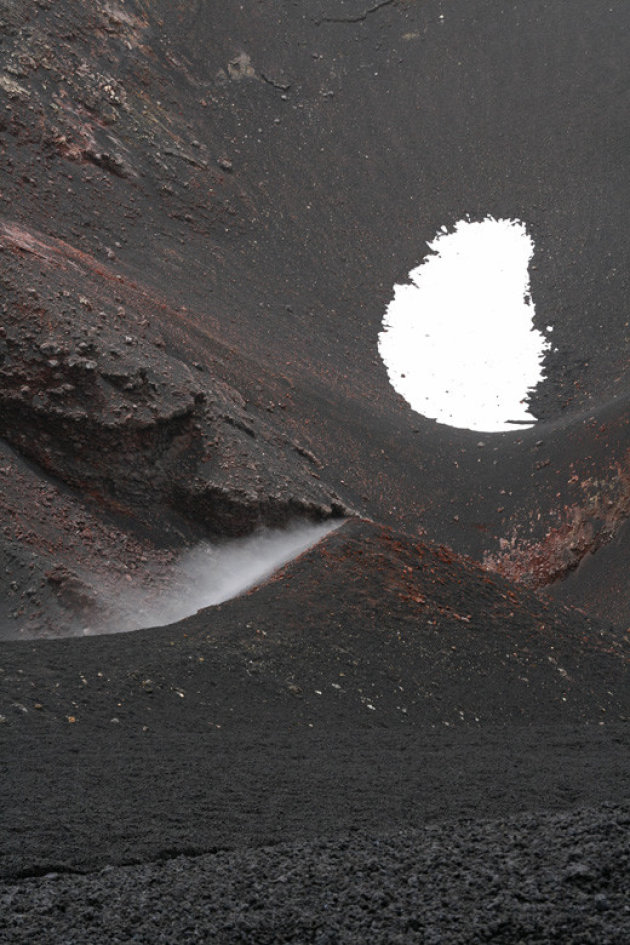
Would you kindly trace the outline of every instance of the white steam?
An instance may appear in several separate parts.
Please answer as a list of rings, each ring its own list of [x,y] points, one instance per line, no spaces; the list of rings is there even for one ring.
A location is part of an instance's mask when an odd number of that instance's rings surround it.
[[[247,537],[214,544],[204,542],[181,556],[173,566],[173,581],[167,590],[157,591],[153,588],[123,587],[114,601],[107,602],[108,617],[104,625],[84,628],[85,634],[124,632],[142,628],[167,625],[197,613],[200,609],[221,603],[242,593],[263,581],[285,564],[307,550],[340,525],[339,521],[320,523],[299,523],[282,530],[262,529]]]

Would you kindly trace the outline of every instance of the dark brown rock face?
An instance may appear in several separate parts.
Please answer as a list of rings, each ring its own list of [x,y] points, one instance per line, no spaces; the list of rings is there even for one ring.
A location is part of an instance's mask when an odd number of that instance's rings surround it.
[[[216,372],[203,365],[179,345],[172,326],[185,317],[102,262],[58,239],[6,222],[0,226],[5,293],[4,320],[0,334],[0,431],[6,443],[40,469],[41,490],[59,491],[54,482],[62,482],[74,491],[47,503],[43,510],[32,504],[25,484],[34,474],[14,475],[20,457],[13,452],[9,468],[13,487],[3,500],[10,518],[17,515],[28,522],[27,559],[34,552],[40,581],[35,594],[11,611],[15,628],[31,634],[36,627],[85,624],[87,612],[95,606],[96,587],[105,580],[98,559],[117,557],[119,543],[137,548],[125,566],[139,567],[139,559],[160,569],[164,564],[157,546],[175,547],[201,536],[238,536],[263,525],[282,526],[294,518],[324,519],[347,511],[334,492],[318,483],[320,462],[295,438],[273,428],[259,410],[251,413],[243,396]],[[74,534],[69,549],[63,509],[69,501],[75,508],[73,515],[90,517],[92,528]],[[5,524],[5,539],[23,545],[23,534]],[[43,575],[61,569],[63,580],[45,580]],[[180,518],[179,528],[169,535],[173,516]],[[50,548],[50,534],[57,530],[56,552]],[[105,516],[104,527],[96,527],[96,519]],[[86,574],[78,564],[91,562]],[[98,552],[84,543],[100,543]],[[143,530],[144,540],[130,537]],[[44,556],[49,570],[39,567]]]
[[[8,441],[46,470],[71,485],[106,500],[110,497],[139,508],[184,500],[190,487],[195,500],[202,499],[207,489],[228,495],[232,487],[234,507],[243,493],[249,518],[261,492],[263,497],[271,479],[280,480],[285,465],[285,483],[302,468],[304,506],[327,514],[325,495],[307,478],[312,470],[298,454],[297,444],[274,442],[269,426],[247,413],[243,396],[219,378],[186,362],[169,337],[169,321],[179,315],[115,275],[111,269],[57,241],[4,224],[5,249],[16,257],[7,270],[7,320],[2,339],[1,397],[3,434]],[[223,528],[224,512],[218,512],[216,529],[222,533],[250,530],[250,521]],[[211,502],[199,518],[213,529]],[[280,486],[271,497],[280,505],[287,501]],[[22,288],[24,279],[47,289]],[[261,447],[270,442],[267,465]],[[291,493],[291,509],[301,504]],[[294,467],[282,456],[290,452]]]

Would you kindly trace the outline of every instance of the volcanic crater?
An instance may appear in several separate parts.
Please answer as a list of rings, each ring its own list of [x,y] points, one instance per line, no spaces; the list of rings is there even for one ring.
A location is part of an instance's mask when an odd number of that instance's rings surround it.
[[[627,774],[630,466],[628,168],[622,114],[627,78],[628,8],[595,0],[501,5],[491,0],[208,4],[198,0],[20,0],[0,3],[0,559],[0,711],[5,817],[0,856],[3,940],[64,942],[89,941],[346,942],[625,942],[630,928],[619,885],[627,865]],[[383,313],[440,228],[489,218],[525,221],[536,249],[528,270],[538,332],[554,327],[540,382],[528,395],[533,426],[493,434],[448,426],[416,413],[392,387],[377,349]],[[122,635],[106,614],[129,589],[159,596],[177,581],[182,557],[203,542],[227,549],[231,541],[297,523],[339,525],[267,580],[225,603]],[[185,876],[190,901],[142,910],[137,892],[151,876],[167,896],[173,868]],[[452,895],[448,916],[427,879],[407,885],[441,843],[461,859],[432,866]],[[475,909],[456,928],[454,901],[475,886]],[[124,910],[107,912],[104,871],[111,871]],[[265,872],[245,890],[234,886],[234,870],[256,872],[263,850]],[[489,856],[497,863],[485,889],[466,881]],[[287,881],[293,892],[279,912],[264,892]],[[554,847],[543,890],[535,860]],[[516,875],[512,843],[532,854]],[[375,905],[370,874],[380,870],[382,899]],[[332,851],[344,869],[319,868]]]

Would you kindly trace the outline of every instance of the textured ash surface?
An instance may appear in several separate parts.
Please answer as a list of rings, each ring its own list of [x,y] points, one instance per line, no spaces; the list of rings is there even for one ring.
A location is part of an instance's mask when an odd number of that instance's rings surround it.
[[[530,942],[569,945],[622,945],[626,942],[630,909],[627,899],[629,809],[607,805],[601,808],[560,814],[535,814],[500,820],[438,824],[422,829],[364,834],[363,830],[314,841],[172,859],[116,870],[110,867],[81,877],[54,874],[1,889],[0,902],[9,915],[4,934],[7,945],[62,934],[65,943],[162,943],[202,942],[235,943],[355,943],[443,943]]]
[[[0,853],[4,934],[10,942],[159,941],[352,941],[620,943],[630,938],[625,908],[629,694],[627,671],[629,466],[628,159],[623,109],[627,94],[629,7],[607,0],[499,4],[490,0],[209,4],[187,0],[0,0],[0,738],[3,811]],[[537,248],[530,273],[539,326],[552,324],[558,352],[547,357],[547,381],[533,393],[536,429],[489,436],[446,429],[410,411],[390,386],[375,345],[386,305],[440,226],[488,215],[525,220]],[[355,519],[256,591],[175,625],[110,638],[32,639],[77,634],[120,585],[160,589],[172,581],[175,556],[201,539],[245,534],[258,524],[349,515]]]

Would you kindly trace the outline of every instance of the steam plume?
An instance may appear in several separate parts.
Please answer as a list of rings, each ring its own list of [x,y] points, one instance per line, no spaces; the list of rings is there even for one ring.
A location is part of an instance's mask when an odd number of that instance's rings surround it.
[[[159,594],[154,590],[133,588],[125,589],[108,608],[110,615],[105,626],[86,628],[85,633],[107,633],[128,631],[145,627],[166,625],[196,613],[200,609],[221,603],[240,594],[263,581],[285,564],[315,544],[341,523],[331,521],[323,523],[301,523],[282,530],[262,529],[247,537],[217,544],[203,543],[181,556],[174,566],[174,582],[168,590]]]

